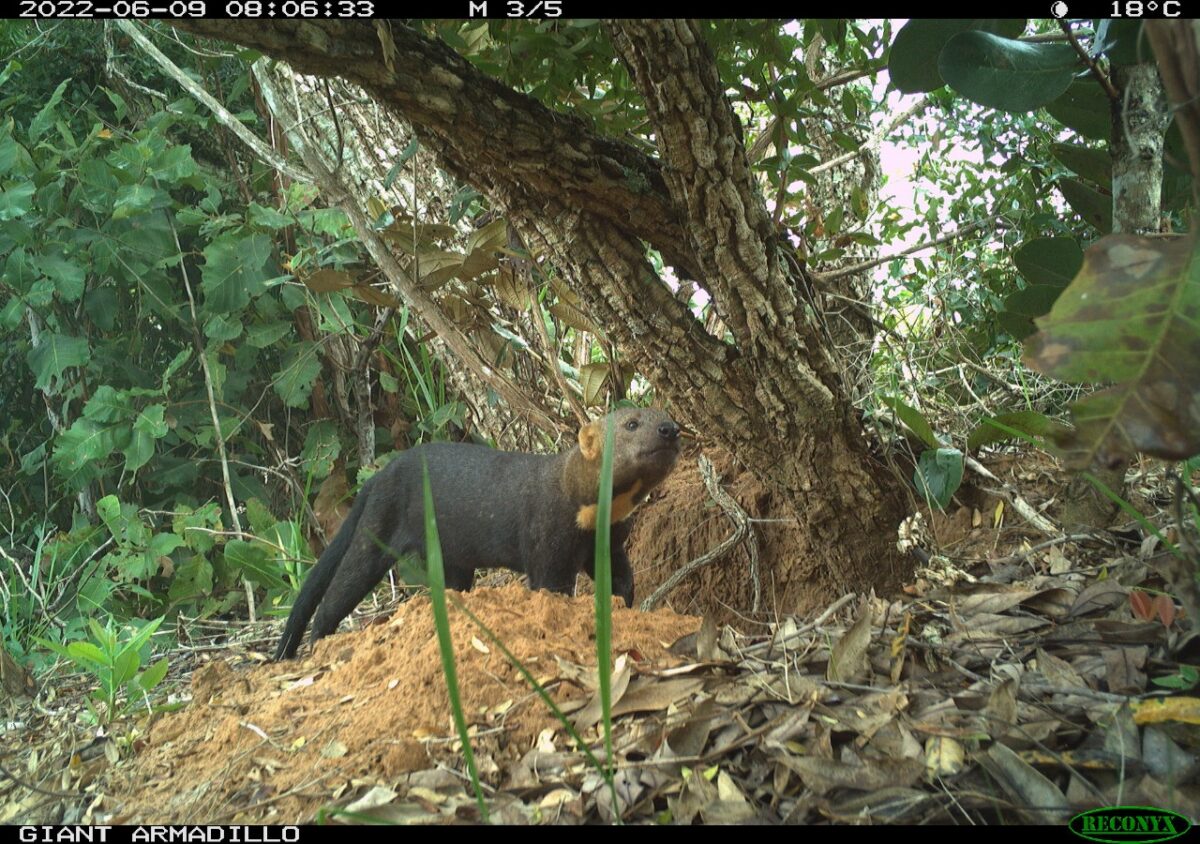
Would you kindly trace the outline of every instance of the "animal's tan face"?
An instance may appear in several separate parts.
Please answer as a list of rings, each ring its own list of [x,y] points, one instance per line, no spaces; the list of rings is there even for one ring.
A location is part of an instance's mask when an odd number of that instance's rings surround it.
[[[671,472],[680,454],[679,427],[666,413],[655,409],[621,408],[584,427],[579,434],[580,449],[585,459],[598,470],[601,461],[606,425],[611,421],[614,427],[613,492],[613,522],[623,519]],[[594,527],[594,512],[580,510],[580,527]]]

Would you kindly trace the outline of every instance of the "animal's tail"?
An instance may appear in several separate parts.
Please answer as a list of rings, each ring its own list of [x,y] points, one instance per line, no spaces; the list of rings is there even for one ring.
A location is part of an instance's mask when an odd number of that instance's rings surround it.
[[[331,543],[327,546],[314,567],[309,573],[294,603],[285,626],[283,634],[274,656],[275,661],[293,657],[303,637],[304,632],[331,582],[352,539],[368,498],[365,486],[360,492],[351,511]]]

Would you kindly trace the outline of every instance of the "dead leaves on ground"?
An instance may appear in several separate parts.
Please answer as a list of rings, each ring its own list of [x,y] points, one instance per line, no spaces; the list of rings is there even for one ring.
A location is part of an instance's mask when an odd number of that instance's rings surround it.
[[[614,670],[614,744],[618,764],[611,788],[562,730],[547,730],[517,764],[488,778],[487,798],[497,819],[525,823],[610,821],[694,823],[865,822],[880,823],[1065,822],[1078,811],[1104,805],[1140,803],[1186,812],[1200,802],[1200,698],[1154,698],[1151,679],[1166,674],[1195,644],[1168,625],[1161,602],[1130,602],[1136,590],[1114,578],[1090,582],[1070,572],[1049,576],[1008,568],[993,576],[949,586],[899,602],[863,601],[816,627],[789,618],[761,637],[747,637],[707,624],[685,644],[694,662],[670,670],[640,673],[623,657]],[[400,785],[381,810],[389,820],[423,823],[478,819],[474,801],[458,775],[430,784],[424,771]],[[570,716],[596,754],[603,744],[594,694]],[[594,675],[579,666],[559,665],[560,679],[594,688]]]

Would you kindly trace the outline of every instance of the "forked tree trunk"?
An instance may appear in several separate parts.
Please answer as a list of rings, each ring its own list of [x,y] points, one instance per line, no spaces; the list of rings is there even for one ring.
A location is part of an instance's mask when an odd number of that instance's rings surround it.
[[[602,137],[574,116],[559,114],[485,76],[445,45],[401,24],[336,21],[257,21],[251,24],[195,20],[171,22],[177,28],[238,43],[286,61],[303,73],[344,76],[399,113],[453,176],[485,193],[524,238],[559,270],[630,363],[647,376],[681,421],[727,449],[789,504],[811,546],[801,553],[805,563],[821,559],[824,576],[813,587],[866,587],[899,574],[894,531],[903,514],[899,487],[872,458],[858,418],[830,356],[807,278],[770,219],[749,167],[740,128],[699,27],[687,21],[622,21],[610,25],[609,35],[646,101],[662,164],[628,144]],[[709,292],[729,334],[713,337],[659,278],[645,255],[648,243],[683,277],[694,280]],[[776,560],[774,582],[787,582],[789,560]]]

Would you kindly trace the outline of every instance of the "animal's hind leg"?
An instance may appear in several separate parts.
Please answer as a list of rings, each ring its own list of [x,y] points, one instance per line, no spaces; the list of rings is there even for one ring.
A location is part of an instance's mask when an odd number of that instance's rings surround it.
[[[473,588],[474,575],[474,571],[470,570],[464,571],[458,570],[444,569],[444,579],[446,587],[460,591],[469,591]]]
[[[313,642],[333,632],[341,622],[380,581],[392,566],[398,554],[386,549],[379,548],[371,538],[356,536],[314,616],[311,637]]]

